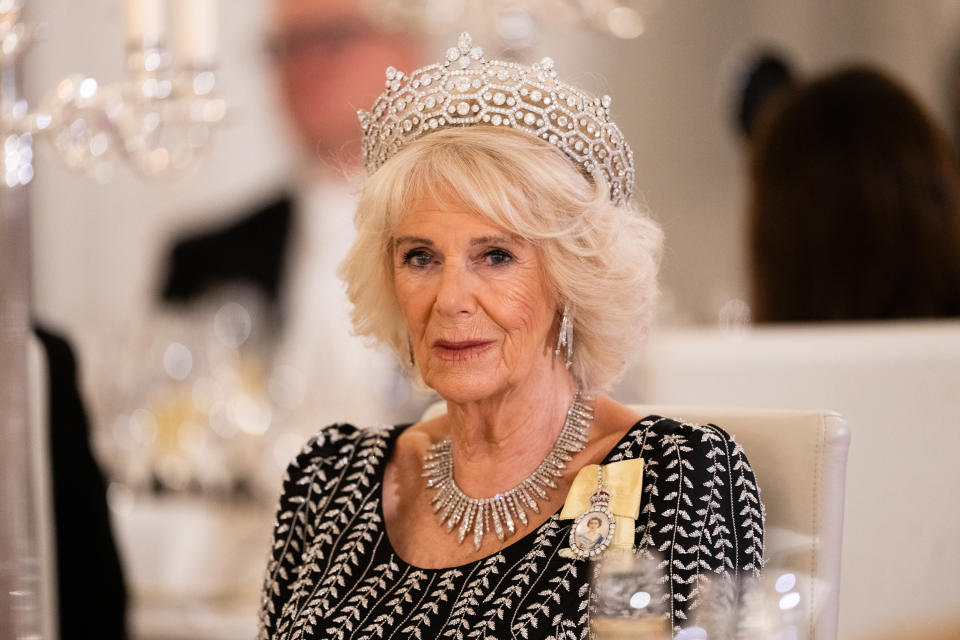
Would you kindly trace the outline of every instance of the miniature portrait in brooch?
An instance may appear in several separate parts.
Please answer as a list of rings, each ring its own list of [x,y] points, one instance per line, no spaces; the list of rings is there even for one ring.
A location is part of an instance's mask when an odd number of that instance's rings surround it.
[[[572,527],[569,544],[574,553],[582,558],[586,558],[600,554],[608,547],[612,539],[614,526],[614,519],[608,510],[604,508],[594,508],[584,513],[577,518]]]
[[[606,532],[609,527],[609,522],[605,514],[598,512],[592,512],[589,518],[580,522],[576,529],[576,543],[585,551],[590,551],[607,540]]]

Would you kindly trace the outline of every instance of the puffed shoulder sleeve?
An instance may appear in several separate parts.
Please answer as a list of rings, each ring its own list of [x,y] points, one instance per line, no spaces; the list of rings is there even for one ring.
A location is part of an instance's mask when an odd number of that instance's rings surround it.
[[[675,628],[683,624],[697,597],[702,578],[720,574],[757,576],[762,568],[764,512],[756,479],[743,449],[728,433],[715,425],[696,425],[654,416],[644,421],[639,443],[645,463],[644,472],[643,502],[637,524],[636,540],[639,547],[660,554],[663,572],[669,575],[669,598]]]
[[[283,476],[282,490],[275,520],[260,603],[258,640],[269,640],[277,635],[276,623],[283,606],[295,606],[297,599],[298,579],[301,568],[308,560],[305,556],[310,542],[314,537],[314,516],[323,506],[325,498],[330,493],[331,485],[336,483],[339,461],[350,454],[345,449],[351,447],[354,439],[350,435],[357,430],[349,425],[335,425],[322,429],[306,443],[287,468]]]

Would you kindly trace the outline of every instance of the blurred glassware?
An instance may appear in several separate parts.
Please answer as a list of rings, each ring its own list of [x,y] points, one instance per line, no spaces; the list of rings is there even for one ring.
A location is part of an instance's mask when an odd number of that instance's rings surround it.
[[[111,353],[110,380],[100,381],[102,422],[110,427],[99,434],[98,449],[109,468],[111,477],[136,492],[183,492],[271,501],[276,490],[276,478],[302,439],[285,437],[298,432],[293,423],[305,395],[303,376],[288,366],[274,368],[269,358],[272,343],[263,300],[252,291],[234,288],[213,296],[186,311],[161,311],[138,323],[140,330]]]
[[[805,616],[810,615],[812,609],[801,592],[797,576],[789,571],[769,570],[758,579],[743,577],[738,579],[710,574],[701,574],[693,594],[696,599],[689,612],[689,622],[674,635],[671,628],[670,615],[670,596],[664,574],[666,563],[663,559],[645,552],[634,553],[608,552],[592,563],[591,592],[589,606],[592,634],[600,640],[806,640],[803,634]]]
[[[237,558],[257,557],[268,544],[280,473],[304,438],[287,430],[305,395],[303,378],[288,367],[275,372],[269,356],[274,350],[271,316],[261,295],[246,287],[223,288],[188,307],[152,309],[143,317],[127,321],[130,333],[118,332],[114,343],[103,349],[94,388],[98,392],[99,428],[97,446],[111,479],[108,497],[134,603],[129,619],[136,638],[223,638],[252,637],[256,632],[256,612],[262,575],[257,563],[237,562]]]
[[[592,563],[592,588],[589,604],[592,635],[599,640],[668,640],[672,637],[670,620],[668,615],[670,594],[664,590],[661,560],[648,553],[627,553],[611,550]]]
[[[731,333],[740,333],[748,331],[751,327],[752,319],[752,313],[750,305],[744,300],[736,298],[732,298],[723,303],[718,311],[717,322],[717,326],[722,329]]]
[[[743,577],[736,579],[721,577],[703,581],[699,590],[699,601],[691,616],[692,624],[678,633],[677,640],[707,639],[712,640],[803,640],[801,629],[805,629],[804,618],[809,612],[809,607],[800,594],[796,575],[790,572],[768,571],[758,579]]]

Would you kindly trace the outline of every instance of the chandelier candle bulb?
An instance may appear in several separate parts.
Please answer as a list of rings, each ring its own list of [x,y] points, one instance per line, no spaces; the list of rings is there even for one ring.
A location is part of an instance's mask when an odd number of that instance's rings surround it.
[[[126,0],[125,10],[126,18],[127,39],[129,44],[138,49],[146,49],[156,47],[162,42],[165,34],[165,0]]]
[[[218,0],[174,0],[175,14],[175,53],[180,64],[186,66],[199,69],[207,69],[214,66],[218,56],[219,43],[218,32]]]

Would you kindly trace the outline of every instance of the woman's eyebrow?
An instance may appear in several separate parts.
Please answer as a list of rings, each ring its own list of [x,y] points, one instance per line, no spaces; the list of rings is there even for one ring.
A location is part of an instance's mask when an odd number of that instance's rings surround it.
[[[495,244],[514,243],[517,241],[517,237],[511,234],[503,234],[505,235],[484,236],[471,239],[470,244],[471,246],[487,244]]]
[[[402,244],[421,244],[429,246],[433,246],[433,242],[427,238],[412,236],[402,236],[394,239],[394,246],[398,246]]]
[[[472,246],[488,244],[498,244],[515,243],[519,240],[514,234],[503,234],[501,235],[492,235],[476,237],[471,239],[469,244]],[[433,247],[435,245],[430,239],[417,236],[401,236],[394,239],[393,246],[398,246],[402,244],[420,244]]]

